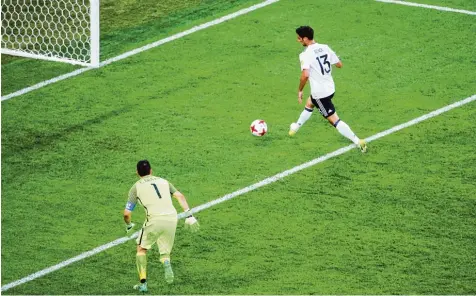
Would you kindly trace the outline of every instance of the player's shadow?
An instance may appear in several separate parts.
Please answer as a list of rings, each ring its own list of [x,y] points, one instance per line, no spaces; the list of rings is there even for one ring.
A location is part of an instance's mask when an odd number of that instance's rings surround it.
[[[23,133],[21,135],[17,135],[15,140],[8,142],[6,141],[2,143],[4,147],[3,152],[5,153],[2,157],[6,157],[20,153],[40,148],[44,148],[49,146],[53,146],[56,142],[66,138],[70,135],[76,132],[85,130],[89,127],[100,124],[107,120],[130,111],[133,105],[126,105],[124,107],[104,113],[93,118],[85,120],[80,123],[68,126],[63,129],[49,133],[36,131]]]

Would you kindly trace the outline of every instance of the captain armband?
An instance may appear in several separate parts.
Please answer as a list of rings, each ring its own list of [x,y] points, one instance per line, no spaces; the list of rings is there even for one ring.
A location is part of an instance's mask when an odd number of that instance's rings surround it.
[[[125,208],[130,211],[133,211],[136,205],[136,203],[133,203],[128,201],[126,204],[126,207]]]

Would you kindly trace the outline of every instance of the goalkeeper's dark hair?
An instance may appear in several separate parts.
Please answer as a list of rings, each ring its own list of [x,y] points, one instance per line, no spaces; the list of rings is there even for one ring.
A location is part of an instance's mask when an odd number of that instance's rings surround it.
[[[314,38],[314,30],[309,26],[301,26],[296,29],[297,36],[298,35],[302,38],[306,37],[310,40],[313,40]]]
[[[148,160],[140,160],[137,164],[137,171],[140,177],[144,176],[149,175],[151,172],[151,166]]]

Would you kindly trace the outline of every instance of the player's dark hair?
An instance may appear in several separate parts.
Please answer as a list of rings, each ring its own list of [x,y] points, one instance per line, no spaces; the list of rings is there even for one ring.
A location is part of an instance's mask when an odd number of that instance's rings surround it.
[[[314,38],[314,30],[309,26],[300,26],[300,27],[296,29],[296,33],[302,38],[306,37],[310,40],[313,40]]]
[[[151,166],[148,160],[140,160],[137,164],[137,171],[140,177],[144,176],[149,175],[151,172]]]

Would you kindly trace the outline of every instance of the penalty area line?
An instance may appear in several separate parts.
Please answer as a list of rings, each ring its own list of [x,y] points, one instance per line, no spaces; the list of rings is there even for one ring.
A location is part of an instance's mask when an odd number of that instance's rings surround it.
[[[452,8],[433,5],[423,4],[404,1],[394,0],[374,0],[378,2],[396,4],[424,8],[437,10],[442,11],[453,12],[471,15],[476,15],[476,12],[460,9],[456,9]]]
[[[98,67],[91,67],[81,68],[76,70],[36,84],[6,95],[1,97],[1,101],[3,101],[20,96],[43,87],[78,75],[90,70],[96,69],[121,60],[145,51],[159,46],[202,30],[227,21],[277,2],[280,0],[268,0],[224,16],[209,22],[204,23],[193,27],[187,30],[157,41],[136,49],[129,51],[117,56],[101,62]]]
[[[196,213],[259,188],[268,185],[304,169],[323,162],[327,160],[345,153],[355,148],[356,144],[351,144],[302,164],[241,189],[191,209],[191,213]],[[52,266],[5,285],[1,287],[1,291],[5,291],[43,276],[67,266],[73,263],[92,256],[118,245],[122,244],[137,237],[139,231],[129,237],[127,236],[108,243]],[[366,138],[366,142],[371,142],[383,137],[391,134],[403,129],[417,124],[428,119],[432,118],[456,108],[464,105],[476,100],[476,94],[467,98],[441,108],[419,117]],[[179,219],[184,218],[184,213],[180,213],[178,216]]]

